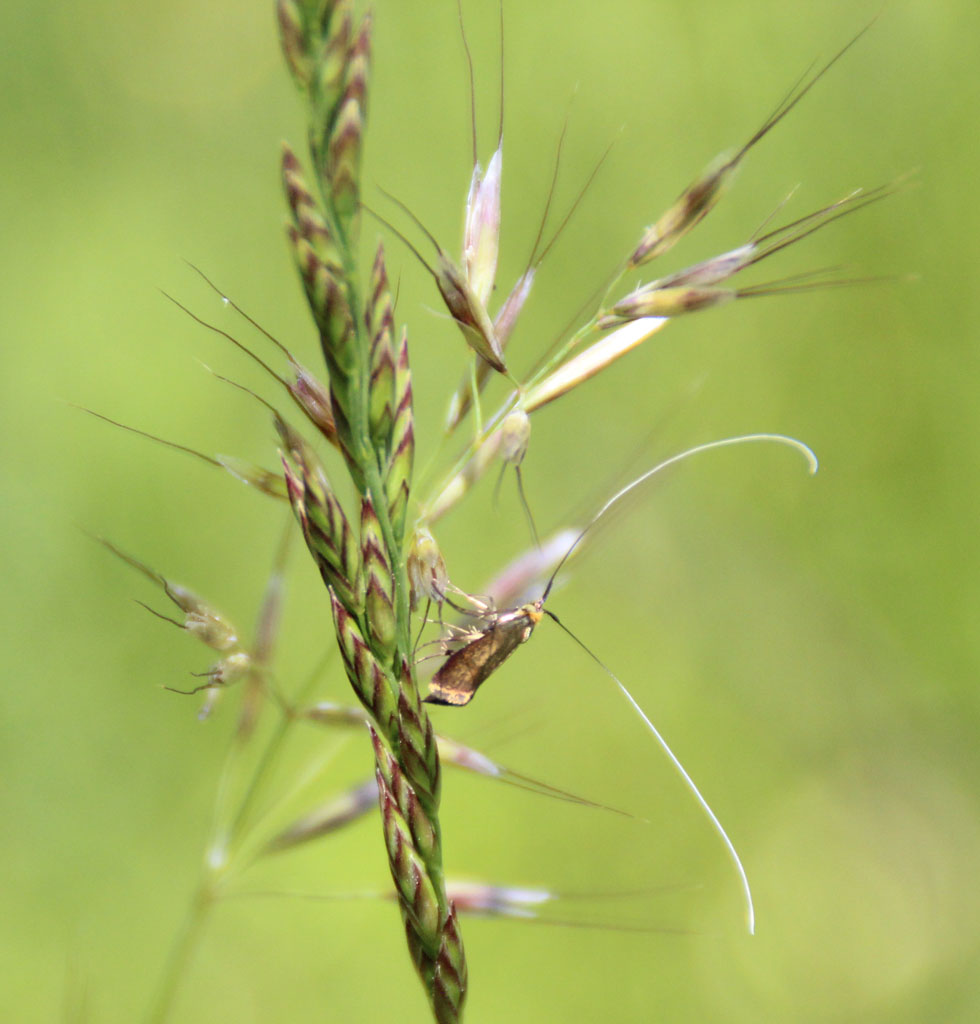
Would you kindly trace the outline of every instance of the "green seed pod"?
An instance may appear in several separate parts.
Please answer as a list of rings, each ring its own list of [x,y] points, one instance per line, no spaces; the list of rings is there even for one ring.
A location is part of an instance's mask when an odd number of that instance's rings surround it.
[[[393,405],[396,410],[411,413],[411,395],[412,389],[407,328],[403,328],[401,338],[398,348],[395,366],[394,399]]]
[[[394,797],[387,787],[380,786],[382,820],[391,873],[400,894],[402,908],[422,948],[428,953],[428,948],[438,948],[441,914],[435,889],[426,869],[425,863],[413,847],[411,833],[407,823],[399,812]]]
[[[402,905],[411,927],[429,958],[434,958],[439,948],[442,928],[442,911],[423,856],[415,841],[410,824],[398,804],[399,792],[406,799],[404,777],[374,729],[370,729],[375,754],[379,795],[385,839],[392,876],[398,888]],[[392,769],[397,773],[392,777]]]
[[[397,640],[397,624],[391,599],[384,591],[377,576],[366,576],[364,599],[365,605],[365,615],[373,648],[384,663],[388,663],[395,649]]]
[[[315,247],[301,235],[294,225],[288,225],[287,231],[295,260],[303,282],[312,313],[321,332],[321,342],[339,354],[348,350],[352,329],[351,318],[346,302],[346,296],[334,269],[319,256]],[[348,357],[343,360],[344,366],[351,361]]]

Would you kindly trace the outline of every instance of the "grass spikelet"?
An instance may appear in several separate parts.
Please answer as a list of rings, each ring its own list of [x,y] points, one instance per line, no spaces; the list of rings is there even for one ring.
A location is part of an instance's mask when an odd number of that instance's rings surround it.
[[[361,633],[353,616],[331,591],[331,601],[337,638],[348,678],[354,691],[372,718],[389,736],[395,735],[397,718],[397,700],[393,682],[378,663]]]
[[[816,73],[794,86],[767,119],[734,154],[720,156],[706,169],[702,176],[689,186],[664,214],[646,231],[629,259],[629,267],[637,268],[663,255],[693,229],[716,205],[744,158],[782,119],[788,115],[813,87],[868,30],[870,24],[864,28]]]
[[[390,447],[391,453],[384,479],[384,486],[392,528],[399,543],[403,540],[414,462],[415,442],[414,429],[412,381],[410,368],[407,331],[403,331],[395,365],[394,384],[394,396],[395,414],[391,434]]]
[[[386,556],[380,524],[369,496],[362,498],[361,515],[361,561],[365,601],[365,614],[374,648],[385,664],[393,656],[397,644],[396,625],[394,607],[394,583],[391,567]]]
[[[319,464],[312,461],[310,452],[306,450],[294,465],[284,457],[284,471],[291,501],[308,546],[326,583],[340,598],[345,607],[357,615],[361,610],[359,552],[352,532],[342,507],[335,497]]]
[[[318,258],[336,272],[340,272],[340,254],[333,240],[333,234],[327,222],[327,216],[310,190],[303,174],[301,162],[287,142],[282,144],[281,169],[283,186],[297,235],[312,246]]]
[[[366,113],[367,87],[370,62],[371,18],[366,14],[347,55],[342,93],[330,129],[325,150],[321,155],[321,172],[336,215],[348,236],[352,236],[355,216],[359,209],[359,173]]]
[[[390,450],[395,404],[395,360],[393,344],[394,321],[392,304],[385,265],[383,245],[379,243],[372,271],[370,293],[366,311],[366,327],[370,340],[370,425],[372,440],[376,448],[383,451]]]
[[[281,831],[268,842],[264,853],[279,853],[326,836],[362,818],[377,805],[378,795],[376,780],[372,778],[332,798]]]
[[[668,323],[667,317],[647,317],[634,319],[566,362],[527,393],[524,404],[526,411],[530,413],[548,404],[582,384],[631,351]]]

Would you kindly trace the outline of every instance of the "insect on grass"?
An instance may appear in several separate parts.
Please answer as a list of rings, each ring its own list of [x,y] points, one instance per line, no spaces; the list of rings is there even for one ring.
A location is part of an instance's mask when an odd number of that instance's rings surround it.
[[[806,458],[811,475],[817,468],[817,460],[811,449],[798,440],[779,434],[751,434],[722,439],[690,448],[657,464],[614,494],[596,513],[565,550],[548,579],[540,598],[501,612],[489,611],[484,626],[460,648],[452,653],[432,677],[426,703],[458,707],[468,705],[479,688],[522,644],[527,642],[542,618],[548,617],[573,639],[610,677],[674,766],[721,838],[736,868],[743,886],[749,932],[754,933],[754,907],[746,873],[734,846],[714,812],[664,738],[632,694],[613,672],[545,605],[560,571],[585,537],[610,510],[635,489],[658,473],[694,455],[719,448],[752,443],[776,443],[794,448]]]
[[[505,570],[495,605],[469,598],[469,620],[440,643],[436,670],[423,703],[415,650],[430,607],[456,606],[457,590],[430,530],[495,467],[511,466],[530,522],[522,475],[532,415],[609,367],[674,318],[746,297],[805,291],[851,281],[825,281],[820,270],[759,284],[728,286],[735,276],[895,190],[895,185],[859,190],[770,228],[771,215],[743,244],[678,270],[667,264],[654,281],[636,281],[715,208],[740,164],[804,98],[853,42],[815,72],[807,72],[740,148],[714,162],[624,249],[594,291],[538,351],[516,353],[516,324],[541,266],[593,178],[555,228],[550,217],[565,129],[561,129],[551,186],[530,255],[509,290],[497,287],[503,164],[503,26],[501,17],[501,101],[495,149],[483,166],[478,162],[473,65],[456,1],[469,72],[472,160],[460,248],[445,247],[396,199],[434,253],[424,263],[456,328],[445,355],[459,357],[459,381],[449,399],[444,435],[458,431],[461,452],[433,452],[423,478],[416,470],[416,411],[433,396],[416,388],[414,358],[428,338],[409,343],[383,242],[364,239],[361,167],[372,88],[373,19],[352,0],[275,0],[284,57],[306,113],[306,155],[283,143],[279,170],[288,213],[286,235],[311,318],[308,340],[323,358],[320,371],[307,369],[298,341],[285,346],[203,275],[228,308],[264,338],[255,352],[230,329],[178,308],[256,363],[274,392],[288,395],[298,426],[287,420],[262,392],[215,372],[271,415],[281,468],[274,472],[238,457],[213,456],[97,413],[102,419],[230,474],[290,509],[251,636],[243,636],[216,607],[107,543],[108,548],[149,579],[182,614],[157,615],[212,649],[201,684],[207,714],[223,692],[237,718],[184,928],[176,936],[145,1018],[160,1024],[168,1018],[207,916],[258,857],[327,835],[378,808],[387,862],[409,952],[437,1024],[461,1024],[468,990],[468,968],[458,916],[466,911],[521,916],[550,895],[486,879],[464,891],[447,883],[441,812],[444,766],[452,765],[563,800],[611,809],[510,770],[436,733],[433,705],[465,706],[547,617],[572,636],[615,684],[678,772],[720,838],[740,878],[751,932],[755,914],[747,876],[732,842],[690,776],[630,691],[560,620],[548,603],[561,569],[607,512],[651,476],[704,450],[763,441],[794,447],[817,468],[809,448],[780,434],[752,434],[701,444],[662,462],[617,492],[578,531],[569,531]],[[349,683],[353,704],[338,715],[369,738],[374,777],[340,791],[268,835],[273,812],[288,806],[313,773],[290,774],[284,744],[310,723],[337,724],[336,702],[317,692],[328,667],[325,659],[295,685],[278,655],[287,548],[297,529],[326,593],[308,609],[321,618],[300,645],[304,651],[331,629],[338,656],[334,674]],[[482,392],[494,386],[509,393],[487,417],[480,408]],[[592,236],[576,255],[591,262],[603,249]],[[375,957],[371,989],[384,985],[385,960]],[[317,739],[314,766],[318,772],[330,755]],[[206,545],[212,544],[214,507],[207,507]],[[441,95],[422,100],[429,109],[447,106]],[[525,590],[531,575],[540,591]]]

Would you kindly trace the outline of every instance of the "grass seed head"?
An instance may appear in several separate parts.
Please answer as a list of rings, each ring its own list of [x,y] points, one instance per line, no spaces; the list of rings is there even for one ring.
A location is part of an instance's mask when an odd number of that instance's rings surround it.
[[[167,578],[132,556],[126,553],[104,538],[96,538],[103,546],[118,558],[135,569],[163,590],[172,603],[185,615],[183,623],[167,619],[214,650],[221,652],[237,649],[239,645],[239,632],[227,617],[191,590]],[[162,619],[167,617],[155,613]]]
[[[502,422],[499,429],[499,454],[502,460],[512,465],[520,465],[528,449],[531,431],[531,423],[530,418],[523,408],[518,408],[507,415]]]
[[[518,280],[493,319],[493,327],[498,344],[503,353],[520,313],[533,285],[536,271],[532,266]],[[460,424],[473,404],[472,373],[466,370],[450,402],[447,412],[445,428],[447,434],[451,434]],[[482,393],[490,377],[491,367],[485,360],[479,359],[475,368],[477,394]]]
[[[309,548],[325,582],[347,608],[359,615],[363,608],[363,596],[360,592],[360,552],[343,509],[332,492],[323,469],[308,450],[300,452],[294,451],[283,457],[284,473],[292,506]]]
[[[397,699],[393,683],[372,653],[352,615],[345,608],[335,593],[331,591],[331,605],[338,642],[348,678],[356,695],[388,738],[397,736]]]
[[[366,713],[362,708],[345,705],[330,701],[320,701],[304,710],[303,717],[311,721],[330,726],[351,726],[362,727],[367,723]]]
[[[182,588],[168,585],[168,593],[185,612],[184,630],[213,649],[219,651],[227,651],[238,646],[239,638],[236,628],[220,613]],[[193,599],[188,601],[177,599],[177,592]]]
[[[297,85],[306,89],[311,77],[313,65],[307,30],[304,5],[293,0],[277,0],[276,13],[282,50],[288,67]]]
[[[287,382],[290,393],[307,418],[330,444],[339,447],[336,425],[328,388],[309,371],[299,363],[293,363],[294,380]]]
[[[438,545],[430,531],[424,527],[418,527],[415,532],[410,543],[406,564],[411,594],[411,608],[416,609],[424,602],[432,602],[438,605],[444,601],[449,582],[446,564]]]
[[[377,806],[378,798],[377,781],[371,778],[329,799],[293,822],[271,839],[263,852],[276,853],[299,846],[334,832],[358,820]]]
[[[288,144],[282,143],[281,170],[282,182],[294,227],[298,236],[310,244],[320,261],[336,273],[342,272],[342,261],[324,212],[319,202],[312,193],[304,177],[300,160]]]
[[[389,664],[397,641],[397,627],[394,608],[394,581],[390,563],[386,553],[382,529],[370,497],[365,495],[361,504],[361,577],[365,603],[365,619],[374,652],[384,664]]]
[[[494,318],[494,329],[501,348],[505,347],[516,325],[517,320],[532,289],[536,274],[536,267],[530,267],[518,279]]]
[[[675,273],[659,279],[650,286],[660,289],[674,287],[704,287],[716,285],[728,279],[752,263],[758,251],[758,245],[752,241],[742,246],[684,269]]]
[[[497,372],[507,374],[500,343],[496,335],[493,323],[485,305],[471,286],[466,271],[457,266],[414,212],[398,198],[383,190],[383,194],[411,218],[436,250],[436,263],[434,267],[428,263],[415,246],[385,218],[370,210],[373,216],[398,236],[433,278],[449,314],[461,331],[468,346]]]
[[[455,507],[471,489],[473,485],[483,477],[487,470],[494,462],[499,446],[499,426],[493,432],[481,439],[460,471],[456,473],[426,505],[420,516],[421,521],[428,524],[433,524]]]
[[[669,320],[664,317],[647,317],[628,322],[560,366],[527,392],[524,399],[524,408],[530,413],[555,400],[577,387],[619,359],[662,328]]]
[[[216,663],[208,672],[209,685],[226,687],[236,682],[250,672],[253,666],[252,659],[248,653],[243,651],[236,651]]]
[[[737,151],[718,157],[693,184],[689,186],[656,223],[646,230],[628,262],[629,268],[636,268],[664,254],[699,223],[716,204],[730,183],[734,174],[747,154],[783,120],[842,56],[859,40],[870,27],[871,22],[863,28],[836,54],[814,73],[799,80],[762,124]]]
[[[330,182],[330,194],[335,208],[342,221],[349,224],[359,209],[359,177],[365,125],[365,111],[363,97],[348,97],[342,104],[330,137],[324,171]]]
[[[485,175],[478,162],[475,166],[466,205],[462,264],[470,287],[478,300],[486,307],[494,288],[498,260],[501,210],[501,187],[502,147],[498,146],[489,163]]]
[[[721,305],[734,300],[738,294],[735,290],[709,287],[677,287],[659,288],[651,286],[643,286],[615,304],[610,311],[603,313],[598,320],[598,328],[603,329],[645,318],[668,318]]]
[[[695,182],[687,188],[669,209],[651,226],[647,228],[629,259],[629,267],[636,268],[664,254],[699,223],[717,203],[729,181],[734,168],[729,155],[723,155],[715,160]]]
[[[493,321],[493,327],[497,342],[502,352],[506,349],[507,343],[515,327],[520,314],[533,286],[536,273],[536,267],[529,267],[517,281],[498,311]],[[473,403],[472,375],[467,369],[451,400],[447,413],[445,429],[447,434],[452,433],[467,414]],[[477,393],[482,393],[490,376],[491,366],[483,359],[477,361],[476,372]]]
[[[491,319],[485,307],[473,290],[463,272],[440,251],[435,273],[436,285],[450,314],[460,328],[468,345],[495,371],[502,374],[507,373],[502,350]]]
[[[242,482],[272,497],[279,499],[284,499],[288,498],[285,482],[281,473],[276,473],[236,457],[218,454],[215,458],[227,472]]]
[[[310,5],[313,9],[310,27],[310,34],[317,49],[316,54],[315,75],[310,84],[314,123],[326,124],[342,93],[353,33],[353,0],[326,0],[318,4]],[[318,14],[314,13],[317,7],[321,8]]]
[[[447,882],[447,893],[460,913],[482,916],[503,916],[525,918],[533,918],[538,915],[532,908],[556,899],[558,895],[546,889],[535,889],[524,887],[502,886],[478,882],[454,881]]]
[[[394,533],[400,544],[403,536],[414,467],[415,437],[412,380],[410,368],[407,330],[403,329],[394,367],[393,396],[394,414],[389,445],[390,454],[384,481],[390,519]]]
[[[365,304],[365,323],[370,345],[369,413],[371,436],[377,448],[390,449],[392,427],[396,405],[395,392],[394,315],[385,262],[383,246],[379,243],[372,268],[369,297]]]

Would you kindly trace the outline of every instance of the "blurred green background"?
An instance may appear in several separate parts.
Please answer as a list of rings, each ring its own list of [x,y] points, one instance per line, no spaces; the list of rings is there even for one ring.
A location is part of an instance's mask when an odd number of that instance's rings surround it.
[[[468,1020],[976,1021],[980,1015],[977,978],[980,757],[977,741],[978,585],[977,204],[978,6],[967,0],[899,0],[793,114],[750,155],[730,195],[679,251],[672,267],[741,243],[794,184],[796,213],[917,169],[916,187],[815,237],[760,277],[827,265],[921,279],[741,304],[676,323],[599,378],[538,415],[525,475],[538,522],[546,532],[598,502],[617,477],[691,444],[744,431],[783,431],[807,440],[823,461],[813,480],[790,453],[759,448],[711,454],[652,486],[592,544],[551,606],[634,688],[729,828],[755,887],[759,934],[746,936],[736,879],[715,835],[604,675],[548,623],[465,712],[439,712],[438,725],[517,769],[634,812],[649,823],[557,803],[459,774],[446,775],[444,825],[450,875],[548,886],[580,897],[552,914],[618,926],[619,930],[465,921],[471,983]],[[274,394],[246,360],[162,299],[162,287],[208,318],[234,323],[181,259],[193,260],[313,366],[316,348],[283,239],[278,141],[303,142],[302,110],[281,65],[270,4],[168,2],[129,8],[96,1],[2,6],[0,250],[4,688],[0,739],[3,1019],[133,1021],[145,1010],[191,892],[238,696],[198,724],[195,702],[161,691],[207,666],[206,652],[136,607],[159,596],[79,531],[97,531],[208,597],[248,628],[286,515],[222,475],[84,416],[74,402],[189,445],[274,465],[272,430],[258,406],[214,380],[199,362]],[[613,0],[603,5],[507,4],[507,95],[502,282],[518,274],[537,226],[562,118],[571,109],[558,206],[568,203],[607,143],[616,144],[591,193],[544,269],[512,351],[522,371],[661,210],[718,151],[743,141],[808,64],[839,49],[879,4]],[[217,909],[181,988],[173,1020],[192,1022],[429,1019],[389,903],[235,900]],[[455,252],[470,167],[465,72],[452,0],[422,5],[378,0],[365,193],[390,188]],[[400,319],[411,327],[422,466],[436,449],[442,413],[462,363],[458,336],[438,315],[431,281],[394,239],[387,242]],[[332,893],[387,885],[378,824],[367,819],[319,845],[264,863],[241,877],[239,889]],[[509,479],[495,508],[488,480],[438,532],[454,580],[472,591],[528,542]],[[293,555],[279,674],[295,686],[331,643],[327,599],[302,550]],[[290,805],[296,811],[370,772],[367,744],[302,731],[281,766],[281,789],[317,755],[330,763]],[[464,4],[476,63],[483,159],[494,140],[497,81],[496,4]],[[319,692],[348,699],[335,666]]]

